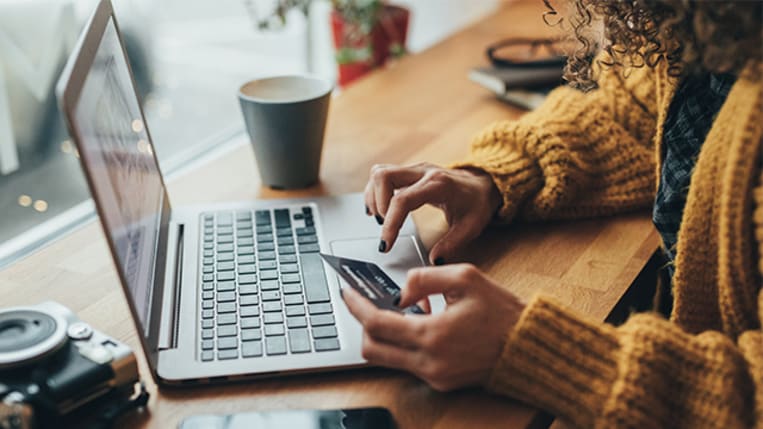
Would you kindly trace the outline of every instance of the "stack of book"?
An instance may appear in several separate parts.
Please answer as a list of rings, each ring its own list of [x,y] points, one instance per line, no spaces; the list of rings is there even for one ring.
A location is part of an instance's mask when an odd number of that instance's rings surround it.
[[[562,68],[534,68],[494,67],[479,67],[471,70],[468,76],[470,80],[494,92],[498,98],[502,100],[525,109],[531,110],[539,106],[545,99],[548,92],[562,83]]]

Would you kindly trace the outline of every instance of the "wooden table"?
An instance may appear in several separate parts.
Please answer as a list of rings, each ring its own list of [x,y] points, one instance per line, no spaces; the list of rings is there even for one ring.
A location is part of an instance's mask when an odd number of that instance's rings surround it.
[[[247,144],[169,183],[170,195],[174,204],[307,195],[336,194],[362,190],[372,163],[406,163],[425,161],[445,164],[465,156],[470,136],[492,121],[519,116],[522,112],[495,100],[488,92],[465,79],[470,67],[485,63],[482,50],[489,43],[508,36],[540,35],[548,30],[542,25],[540,1],[509,4],[495,15],[419,54],[410,56],[352,86],[332,101],[320,186],[299,192],[278,192],[261,188],[251,149]],[[488,394],[479,388],[440,394],[410,375],[385,369],[368,369],[270,380],[235,385],[160,391],[150,379],[148,385],[152,395],[148,413],[125,420],[124,427],[172,428],[183,418],[193,414],[293,408],[333,408],[383,405],[392,410],[402,428],[515,427],[541,426],[549,422],[541,413],[517,401]],[[475,263],[501,283],[526,299],[538,291],[549,293],[576,310],[603,320],[621,297],[659,243],[648,216],[643,213],[608,219],[491,229],[461,256]],[[29,304],[52,298],[72,308],[83,320],[139,349],[139,345],[100,226],[93,223],[0,272],[0,294],[3,306]],[[427,244],[443,232],[444,221],[436,211],[423,209],[414,216]],[[144,359],[140,356],[142,375],[149,377]]]

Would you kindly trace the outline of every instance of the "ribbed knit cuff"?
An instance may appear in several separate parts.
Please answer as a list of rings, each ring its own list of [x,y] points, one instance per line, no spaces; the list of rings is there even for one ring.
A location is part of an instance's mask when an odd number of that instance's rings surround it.
[[[493,371],[487,387],[498,393],[511,396],[560,416],[579,427],[592,427],[611,389],[617,373],[616,355],[619,345],[613,327],[599,323],[587,322],[544,297],[539,297],[532,300],[525,309],[517,325],[510,331],[502,353]]]

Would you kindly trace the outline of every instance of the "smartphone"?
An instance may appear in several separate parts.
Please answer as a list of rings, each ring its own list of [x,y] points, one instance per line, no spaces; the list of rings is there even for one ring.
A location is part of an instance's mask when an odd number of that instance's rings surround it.
[[[305,429],[398,429],[391,413],[386,408],[378,407],[361,408],[326,410],[288,410],[238,413],[225,415],[199,415],[186,418],[179,424],[178,429],[292,429],[296,428]]]

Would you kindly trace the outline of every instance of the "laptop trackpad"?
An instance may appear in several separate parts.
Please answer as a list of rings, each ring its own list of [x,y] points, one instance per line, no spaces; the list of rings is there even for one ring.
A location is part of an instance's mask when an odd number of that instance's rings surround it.
[[[401,235],[388,253],[378,253],[378,246],[379,242],[377,238],[337,240],[330,242],[331,252],[336,256],[372,262],[380,266],[401,288],[405,287],[408,269],[426,265],[412,235]],[[433,312],[440,312],[444,307],[444,301],[441,295],[430,297]]]

